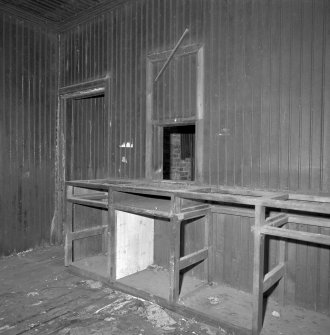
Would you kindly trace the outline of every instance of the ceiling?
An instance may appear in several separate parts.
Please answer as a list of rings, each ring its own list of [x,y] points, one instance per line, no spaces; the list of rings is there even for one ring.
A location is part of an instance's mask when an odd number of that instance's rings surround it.
[[[86,13],[93,8],[98,5],[102,3],[109,2],[109,0],[1,0],[1,3],[14,7],[19,10],[25,12],[32,14],[41,18],[41,19],[49,21],[57,24],[63,21],[66,21],[82,13]]]

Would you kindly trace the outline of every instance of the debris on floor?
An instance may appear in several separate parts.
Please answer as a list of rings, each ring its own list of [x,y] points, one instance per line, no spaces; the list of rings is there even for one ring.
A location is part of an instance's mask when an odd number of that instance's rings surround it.
[[[215,296],[210,296],[212,297],[208,297],[208,300],[210,304],[215,305],[219,304],[220,302],[220,298]]]
[[[215,328],[204,326],[192,319],[184,318],[180,315],[166,310],[155,304],[140,298],[111,289],[99,281],[78,277],[68,272],[63,264],[63,251],[61,247],[44,248],[24,253],[24,257],[16,256],[0,259],[0,269],[7,268],[0,276],[0,335],[33,334],[48,335],[52,334],[67,335],[160,335],[168,334],[177,335],[188,335],[192,334],[203,335],[224,335]],[[159,267],[154,271],[161,271]]]
[[[0,269],[7,269],[1,272],[0,281],[0,335],[34,334],[47,335],[55,334],[64,335],[199,335],[233,335],[220,328],[213,328],[165,309],[154,303],[115,290],[98,281],[82,278],[74,275],[67,271],[63,264],[63,251],[60,246],[30,251],[24,257],[14,256],[0,259]],[[272,318],[266,319],[263,334],[285,334],[296,335],[327,334],[329,327],[323,332],[313,333],[313,329],[321,324],[329,325],[327,316],[313,320],[308,323],[302,323],[303,318],[307,319],[311,313],[307,314],[305,310],[296,311],[294,315],[296,322],[288,332],[284,332],[278,329],[278,320],[286,322],[287,314],[278,312],[273,306]],[[225,293],[218,294],[210,292],[206,301],[206,305],[221,309],[232,299]]]
[[[163,328],[166,330],[172,330],[176,328],[170,327],[176,324],[178,323],[172,318],[159,306],[155,304],[150,304],[150,305],[146,307],[146,316],[149,321],[155,326],[158,327]]]

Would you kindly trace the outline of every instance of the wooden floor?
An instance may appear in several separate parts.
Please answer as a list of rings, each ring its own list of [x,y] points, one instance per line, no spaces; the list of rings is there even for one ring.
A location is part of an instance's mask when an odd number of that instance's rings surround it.
[[[179,315],[165,310],[154,304],[111,289],[98,282],[75,276],[67,271],[64,266],[62,247],[51,247],[0,259],[0,334],[12,335],[25,334],[33,334],[88,335],[92,334],[131,335],[188,334],[216,335],[225,333],[210,327],[185,318]]]
[[[76,276],[66,270],[63,264],[63,254],[62,247],[50,247],[0,259],[0,334],[46,334],[74,335],[87,334],[136,335],[181,334],[214,335],[235,334],[224,330],[210,327],[161,308],[157,305],[114,290],[99,282]],[[181,304],[188,305],[209,315],[222,313],[223,320],[249,328],[251,303],[250,295],[224,286],[215,286],[205,289],[201,288],[194,291],[194,294],[188,294],[181,300]],[[267,309],[266,317],[262,335],[327,335],[330,328],[330,318],[324,315],[305,310],[287,306],[283,308],[270,303]],[[151,282],[144,277],[145,271],[121,280],[126,284],[134,285],[139,289],[147,290]],[[152,272],[163,274],[166,278],[166,273],[157,270]],[[152,281],[157,284],[155,277]]]
[[[252,328],[252,295],[225,285],[219,285],[215,284],[210,286],[197,279],[190,277],[184,277],[182,283],[180,294],[179,305],[188,307],[201,314],[205,314],[211,318],[220,320],[220,327],[225,329],[230,333],[240,333],[240,330],[247,330],[241,332],[247,335]],[[261,335],[328,335],[330,327],[330,318],[326,315],[308,310],[295,306],[281,306],[272,299],[269,299],[266,305],[264,323]],[[156,267],[147,269],[120,279],[118,282],[134,289],[138,292],[146,292],[152,297],[168,298],[169,286],[169,272],[161,267]],[[74,263],[76,266],[83,270],[89,270],[101,277],[105,277],[106,259],[104,256],[94,256]]]

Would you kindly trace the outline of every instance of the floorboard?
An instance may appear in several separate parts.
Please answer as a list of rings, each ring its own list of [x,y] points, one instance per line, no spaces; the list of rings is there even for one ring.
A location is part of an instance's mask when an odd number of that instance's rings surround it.
[[[166,310],[155,304],[112,289],[99,282],[76,276],[65,269],[63,247],[49,247],[0,259],[0,335],[38,334],[47,335],[53,334],[66,335],[88,335],[92,334],[131,335],[189,334],[213,335],[220,334],[219,330]]]
[[[153,303],[113,289],[98,280],[93,280],[78,276],[68,271],[64,266],[63,247],[48,247],[0,259],[0,334],[12,335],[25,334],[39,334],[80,335],[89,334],[134,335],[182,334],[213,335],[236,334],[209,326],[167,310]],[[225,322],[249,329],[251,318],[251,295],[223,285],[208,286],[192,278],[184,278],[179,304],[203,313],[211,318],[220,318]],[[327,335],[330,328],[330,318],[322,314],[291,306],[282,307],[271,301],[268,304],[262,335]],[[127,287],[146,292],[153,296],[158,296],[166,299],[168,290],[168,273],[160,267],[151,267],[150,269],[122,278],[119,282]],[[94,260],[99,273],[96,277],[102,277],[105,266],[104,257],[99,262]],[[86,261],[78,263],[84,268],[89,263]]]

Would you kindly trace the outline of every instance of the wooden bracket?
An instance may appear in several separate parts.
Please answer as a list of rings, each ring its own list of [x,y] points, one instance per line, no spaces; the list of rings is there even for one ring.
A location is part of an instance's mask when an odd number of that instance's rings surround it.
[[[175,46],[165,63],[159,72],[154,81],[154,82],[158,82],[157,81],[162,74],[164,72],[172,58],[182,42],[185,36],[188,34],[189,30],[187,27]]]

